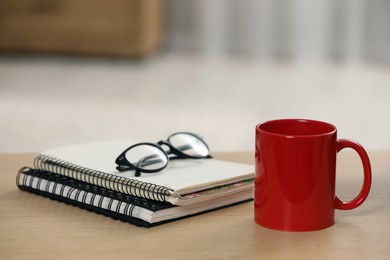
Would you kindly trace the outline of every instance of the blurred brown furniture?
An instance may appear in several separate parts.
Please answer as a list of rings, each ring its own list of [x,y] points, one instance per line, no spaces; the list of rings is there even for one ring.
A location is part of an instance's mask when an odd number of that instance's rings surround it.
[[[0,52],[74,53],[79,54],[122,56],[144,56],[154,51],[160,47],[164,32],[164,1],[160,0],[57,0],[0,0]]]

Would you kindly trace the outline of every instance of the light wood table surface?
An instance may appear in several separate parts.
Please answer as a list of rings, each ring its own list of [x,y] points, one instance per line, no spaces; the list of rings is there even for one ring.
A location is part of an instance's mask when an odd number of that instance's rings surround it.
[[[360,207],[351,211],[336,211],[336,222],[334,226],[324,230],[312,232],[285,232],[269,230],[254,223],[253,210],[253,201],[243,204],[147,229],[135,226],[39,196],[18,190],[15,183],[15,176],[21,166],[32,166],[33,154],[0,154],[0,259],[222,259],[358,259],[390,259],[390,151],[369,152],[373,171],[373,185],[367,201]],[[360,161],[353,152],[346,151],[339,153],[337,171],[337,195],[345,200],[353,198],[360,189],[363,176]],[[253,164],[253,153],[224,153],[215,153],[216,158]]]

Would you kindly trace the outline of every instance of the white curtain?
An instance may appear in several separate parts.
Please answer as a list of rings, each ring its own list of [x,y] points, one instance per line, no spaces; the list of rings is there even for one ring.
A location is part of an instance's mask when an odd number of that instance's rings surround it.
[[[390,0],[244,0],[168,0],[168,48],[176,50],[194,51],[211,55],[245,55],[253,58],[269,60],[276,59],[312,59],[369,60],[390,61]]]

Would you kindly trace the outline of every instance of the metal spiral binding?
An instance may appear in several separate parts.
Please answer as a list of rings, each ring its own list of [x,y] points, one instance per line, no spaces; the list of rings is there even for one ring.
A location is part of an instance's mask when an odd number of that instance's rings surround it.
[[[173,194],[173,190],[163,186],[136,180],[130,179],[120,176],[109,174],[103,172],[81,167],[53,157],[42,154],[35,157],[34,162],[34,167],[38,169],[58,174],[101,187],[138,197],[142,197],[148,199],[166,202],[169,197]]]
[[[64,176],[40,171],[37,174],[32,168],[25,167],[20,169],[17,175],[16,182],[17,186],[22,189],[25,187],[30,188],[37,193],[44,192],[44,196],[55,198],[58,196],[77,202],[81,202],[82,204],[91,206],[117,213],[122,215],[133,216],[133,212],[136,207],[144,207],[152,209],[153,205],[145,199],[131,197],[127,195],[103,188],[94,186],[72,180]],[[106,207],[102,206],[104,201],[106,201]],[[60,190],[57,192],[58,186],[60,186]],[[46,184],[41,181],[46,180]],[[64,190],[68,190],[66,195]]]

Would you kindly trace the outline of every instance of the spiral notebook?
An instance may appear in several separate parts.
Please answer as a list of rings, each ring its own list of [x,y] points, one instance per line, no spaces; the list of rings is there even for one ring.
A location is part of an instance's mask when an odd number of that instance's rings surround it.
[[[18,172],[16,180],[17,185],[21,190],[33,193],[75,206],[119,220],[134,224],[138,226],[149,227],[196,215],[218,209],[252,200],[252,193],[245,190],[237,193],[232,196],[227,196],[222,200],[219,198],[212,199],[204,203],[193,204],[184,206],[177,206],[167,203],[149,200],[124,194],[76,180],[60,175],[25,167]]]
[[[134,171],[120,172],[116,170],[115,158],[125,149],[136,142],[129,140],[114,140],[61,147],[42,152],[35,157],[34,168],[66,176],[74,179],[129,195],[170,203],[176,205],[185,205],[208,200],[213,198],[222,197],[243,191],[253,190],[254,170],[252,165],[241,164],[213,159],[198,159],[171,160],[168,165],[163,171],[152,174],[146,174],[136,177]]]

